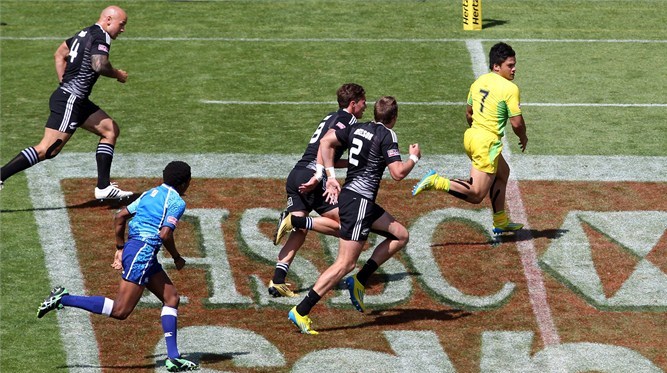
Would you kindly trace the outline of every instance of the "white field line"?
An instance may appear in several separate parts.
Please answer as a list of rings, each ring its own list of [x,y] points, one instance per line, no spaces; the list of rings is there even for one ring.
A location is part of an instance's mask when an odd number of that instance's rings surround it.
[[[199,101],[204,104],[231,105],[266,105],[270,106],[291,105],[326,105],[328,106],[337,105],[337,102],[317,101],[253,101],[231,100],[213,100],[203,99]],[[522,106],[545,107],[653,107],[663,107],[667,108],[667,103],[663,104],[659,103],[522,103]],[[462,102],[440,101],[422,102],[400,101],[399,105],[416,106],[463,106],[467,103]]]
[[[227,42],[274,43],[330,43],[334,42],[347,43],[353,42],[362,43],[384,43],[388,42],[397,43],[439,43],[466,42],[470,40],[466,38],[268,38],[260,37],[254,38],[230,37],[139,37],[122,36],[122,40],[130,41],[175,42],[181,41],[185,42],[196,41]],[[529,43],[623,43],[662,44],[667,43],[667,40],[661,39],[546,39],[534,39],[527,38],[523,39],[474,39],[480,42],[497,42],[502,41],[510,43],[518,43],[522,42]],[[0,40],[38,41],[51,40],[65,40],[70,36],[0,36]]]
[[[517,180],[511,175],[507,183],[506,196],[507,206],[513,221],[524,223],[525,229],[519,232],[519,238],[516,242],[527,283],[528,294],[536,321],[543,343],[546,347],[559,344],[560,340],[550,309],[542,272],[538,264],[538,259],[529,225],[528,219]],[[467,41],[466,45],[470,54],[475,78],[489,71],[481,41]],[[504,136],[503,156],[510,164],[512,155],[506,136]]]

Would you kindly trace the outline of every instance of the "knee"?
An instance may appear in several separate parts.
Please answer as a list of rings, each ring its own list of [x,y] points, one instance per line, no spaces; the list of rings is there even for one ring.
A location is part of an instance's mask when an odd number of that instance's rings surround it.
[[[472,195],[471,195],[468,200],[468,202],[475,204],[480,204],[484,199],[484,195],[481,195],[477,193]]]
[[[177,309],[180,303],[180,297],[178,293],[174,292],[174,294],[169,295],[165,297],[164,304],[165,305],[169,307]]]
[[[406,229],[402,229],[395,235],[398,241],[398,243],[401,248],[407,245],[410,239],[408,230]]]
[[[120,135],[120,128],[117,122],[112,120],[111,128],[107,135],[105,137],[114,139],[114,140],[118,138]]]
[[[346,263],[346,265],[342,269],[341,278],[346,274],[351,272],[352,271],[356,268],[356,262],[348,262],[350,263]]]
[[[99,132],[102,138],[106,139],[115,143],[115,140],[119,137],[120,133],[120,128],[117,122],[113,120],[110,120],[110,123],[99,128]]]
[[[62,148],[63,144],[63,140],[58,139],[53,142],[54,143],[48,144],[41,143],[33,148],[37,153],[39,161],[55,158],[59,154]]]

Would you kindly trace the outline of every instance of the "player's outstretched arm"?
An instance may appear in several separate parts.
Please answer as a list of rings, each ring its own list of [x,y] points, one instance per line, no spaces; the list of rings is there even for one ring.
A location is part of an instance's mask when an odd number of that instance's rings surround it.
[[[122,83],[126,83],[128,75],[124,70],[115,69],[111,64],[107,55],[97,54],[93,54],[91,58],[91,65],[94,71],[95,71],[99,74],[108,77],[113,78]]]

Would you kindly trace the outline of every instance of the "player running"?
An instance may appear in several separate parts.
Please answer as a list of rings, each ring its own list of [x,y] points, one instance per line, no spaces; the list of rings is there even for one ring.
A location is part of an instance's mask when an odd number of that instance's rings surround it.
[[[97,23],[82,30],[62,43],[55,52],[55,68],[60,85],[51,95],[49,106],[51,113],[46,123],[43,137],[37,145],[24,149],[0,169],[0,190],[6,180],[15,174],[29,168],[42,161],[56,157],[79,126],[100,137],[96,152],[98,179],[94,193],[95,199],[120,199],[132,196],[132,192],[121,190],[116,183],[110,182],[110,172],[116,142],[120,132],[118,124],[104,111],[89,99],[93,87],[100,75],[116,79],[119,83],[126,83],[128,76],[127,72],[113,68],[109,60],[111,44],[125,29],[127,18],[125,11],[116,6],[109,6],[102,11]]]
[[[511,81],[515,78],[516,66],[515,51],[508,45],[502,42],[494,45],[491,49],[489,55],[490,72],[481,76],[471,85],[468,95],[466,111],[466,116],[469,127],[464,134],[464,144],[465,150],[472,163],[469,180],[448,179],[439,175],[433,170],[429,171],[413,189],[412,193],[413,197],[425,190],[436,190],[445,191],[458,198],[477,205],[488,195],[493,209],[493,232],[497,234],[522,229],[524,224],[510,222],[505,210],[506,188],[510,173],[510,169],[501,152],[503,147],[502,139],[508,119],[514,132],[518,136],[521,150],[525,151],[528,140],[525,125],[520,106],[519,87]]]
[[[317,163],[318,152],[321,138],[330,132],[347,127],[355,123],[362,117],[366,107],[365,89],[356,83],[348,83],[342,85],[337,91],[338,110],[327,115],[319,124],[312,136],[302,157],[296,164],[288,176],[286,184],[287,200],[287,210],[280,215],[273,242],[276,246],[287,232],[291,232],[285,244],[280,251],[272,279],[269,284],[268,292],[275,297],[295,297],[296,295],[285,281],[290,266],[298,251],[305,241],[308,230],[313,230],[320,233],[337,236],[339,226],[338,207],[325,201],[323,195],[324,190],[323,165]],[[347,159],[341,159],[345,149],[335,151],[334,160],[335,166],[339,168],[347,167]],[[318,213],[319,217],[308,217],[309,213],[314,210]]]
[[[37,318],[41,318],[50,311],[67,307],[76,307],[95,314],[100,314],[120,320],[126,319],[133,312],[146,287],[162,302],[161,321],[165,337],[168,357],[165,362],[166,369],[171,372],[185,371],[199,369],[197,364],[182,357],[177,346],[177,317],[180,298],[175,287],[157,259],[157,254],[163,244],[172,257],[177,270],[181,270],[186,263],[177,250],[174,241],[173,232],[185,209],[185,202],[181,197],[188,188],[191,180],[191,168],[186,162],[175,161],[168,164],[163,172],[163,184],[144,192],[139,198],[116,214],[114,221],[116,245],[116,250],[112,267],[122,271],[122,278],[115,300],[100,296],[82,296],[72,295],[63,287],[56,287],[38,308]],[[130,217],[128,239],[125,243],[125,226]]]
[[[407,244],[409,237],[407,229],[380,206],[375,203],[384,171],[387,167],[393,180],[401,180],[407,176],[421,157],[419,144],[412,144],[409,148],[410,158],[402,163],[399,150],[397,137],[392,129],[396,123],[398,112],[398,106],[394,97],[386,96],[376,101],[374,109],[374,121],[357,124],[328,133],[320,142],[320,150],[327,175],[326,192],[326,200],[331,203],[338,203],[340,219],[340,234],[338,255],[335,261],[318,279],[305,298],[289,312],[288,317],[304,334],[318,334],[312,327],[312,322],[308,315],[312,309],[326,293],[337,285],[344,276],[355,268],[357,261],[370,232],[377,233],[386,237],[374,250],[371,257],[357,274],[345,280],[352,303],[357,310],[364,313],[365,305],[363,300],[368,279],[382,264]],[[334,175],[334,157],[337,148],[347,149],[349,153],[347,175],[342,190]]]

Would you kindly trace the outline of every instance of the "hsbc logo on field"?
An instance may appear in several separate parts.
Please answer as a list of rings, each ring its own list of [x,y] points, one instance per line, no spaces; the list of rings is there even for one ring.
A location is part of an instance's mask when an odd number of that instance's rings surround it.
[[[540,263],[545,270],[574,291],[583,296],[589,304],[601,310],[628,311],[664,310],[667,306],[667,273],[652,258],[664,257],[666,249],[658,245],[667,228],[667,213],[663,211],[627,211],[617,212],[571,211],[565,218],[561,229],[568,232],[553,242],[541,258]],[[622,250],[632,260],[636,262],[634,268],[627,269],[611,268],[611,276],[626,278],[612,296],[605,295],[604,284],[598,269],[600,265],[593,254],[594,248],[585,227],[597,232]]]
[[[627,211],[617,212],[571,211],[565,218],[560,231],[567,232],[552,242],[539,261],[542,268],[595,308],[607,311],[667,311],[667,275],[654,259],[664,255],[657,246],[667,227],[667,211]],[[468,309],[498,309],[514,296],[516,284],[510,281],[506,282],[494,293],[483,295],[464,294],[452,284],[434,263],[436,254],[432,247],[432,236],[440,223],[453,219],[468,222],[479,227],[492,227],[491,213],[488,209],[475,210],[449,208],[430,212],[417,219],[409,228],[411,239],[403,253],[422,276],[423,286],[441,302]],[[190,209],[184,214],[199,221],[203,245],[208,247],[206,257],[188,259],[189,263],[209,268],[216,274],[211,276],[211,296],[207,301],[213,304],[251,304],[254,300],[241,294],[234,284],[231,266],[227,263],[225,242],[222,235],[220,222],[227,219],[229,211],[225,209]],[[605,295],[605,278],[598,273],[600,265],[592,254],[600,248],[591,243],[585,226],[605,237],[637,263],[632,268],[612,266],[610,277],[624,279],[623,284],[610,296]],[[265,208],[252,208],[244,211],[240,224],[240,236],[249,252],[268,261],[275,260],[275,251],[265,235],[257,228],[260,222],[275,218],[279,211]],[[406,301],[411,297],[412,285],[407,277],[388,282],[385,291],[377,295],[367,295],[364,301],[368,304],[379,307]],[[290,271],[306,283],[314,283],[320,274],[316,266],[298,255]],[[260,291],[257,295],[262,306],[276,303],[296,305],[299,298],[273,298]],[[406,273],[409,269],[393,258],[382,265],[387,273]],[[321,238],[330,256],[335,257],[338,239],[326,236]],[[347,304],[350,298],[345,294],[332,299],[331,304]],[[258,289],[267,288],[267,284],[254,274],[253,280]],[[362,263],[370,257],[371,251],[367,250],[360,255]],[[166,267],[172,267],[160,251],[158,255]],[[148,297],[141,302],[156,303],[156,298]]]

